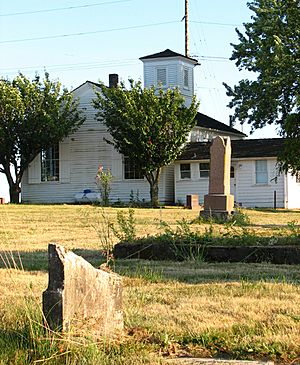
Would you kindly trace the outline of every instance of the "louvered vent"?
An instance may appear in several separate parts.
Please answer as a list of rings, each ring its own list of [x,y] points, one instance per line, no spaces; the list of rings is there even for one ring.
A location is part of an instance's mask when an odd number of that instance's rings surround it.
[[[157,71],[157,84],[161,84],[162,86],[166,86],[167,84],[167,73],[166,68],[158,68]]]
[[[189,87],[189,71],[186,67],[183,71],[183,75],[184,87],[188,89]]]

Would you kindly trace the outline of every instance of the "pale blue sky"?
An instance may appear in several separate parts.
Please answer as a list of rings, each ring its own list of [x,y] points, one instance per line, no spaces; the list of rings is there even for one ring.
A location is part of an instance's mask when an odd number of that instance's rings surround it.
[[[169,49],[184,54],[184,22],[180,22],[184,14],[184,0],[24,0],[2,1],[0,5],[0,76],[12,78],[20,71],[30,77],[37,72],[41,74],[45,68],[50,73],[50,77],[59,79],[68,88],[75,88],[87,80],[108,82],[108,73],[118,73],[122,81],[130,77],[142,80],[143,73],[142,64],[139,57]],[[248,74],[239,72],[232,61],[228,61],[232,51],[230,43],[237,43],[235,26],[242,30],[242,23],[250,20],[251,13],[246,5],[247,0],[190,0],[190,53],[192,57],[198,58],[201,65],[195,69],[195,91],[201,103],[199,111],[227,124],[231,112],[226,106],[228,102],[222,82],[233,85]],[[274,128],[269,127],[256,132],[252,137],[256,138],[276,136]],[[0,196],[8,197],[8,192],[5,177],[0,174]],[[248,133],[250,129],[246,126],[243,131]]]

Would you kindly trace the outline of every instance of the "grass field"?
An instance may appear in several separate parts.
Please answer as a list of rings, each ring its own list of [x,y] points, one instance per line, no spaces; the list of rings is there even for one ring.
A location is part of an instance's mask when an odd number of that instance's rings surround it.
[[[183,356],[218,357],[248,359],[270,359],[282,364],[300,364],[300,266],[286,265],[230,263],[215,264],[198,261],[180,262],[155,262],[135,260],[120,260],[115,263],[115,270],[123,277],[124,293],[125,332],[123,337],[113,341],[99,341],[98,345],[83,339],[75,341],[69,338],[48,335],[43,329],[40,308],[42,291],[47,287],[47,246],[49,242],[56,242],[72,249],[76,249],[95,265],[99,265],[103,259],[100,254],[100,250],[106,226],[102,219],[115,222],[118,209],[107,208],[104,215],[102,209],[89,206],[58,205],[54,206],[6,205],[0,207],[0,249],[2,256],[2,264],[0,270],[0,364],[163,364],[170,356]],[[300,222],[300,212],[247,210],[252,224],[251,229],[260,235],[289,234],[296,231]],[[177,208],[167,208],[159,210],[135,209],[137,236],[145,236],[159,232],[161,219],[175,229],[177,221],[184,219],[190,222],[197,218],[198,212]],[[193,230],[205,231],[209,224],[190,224]],[[225,229],[220,225],[214,225],[215,231]],[[109,237],[112,242],[117,239]]]

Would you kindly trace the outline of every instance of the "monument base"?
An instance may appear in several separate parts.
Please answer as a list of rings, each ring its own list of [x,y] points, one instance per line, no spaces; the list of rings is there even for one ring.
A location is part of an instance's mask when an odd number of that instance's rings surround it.
[[[218,211],[224,211],[231,212],[233,211],[234,203],[234,196],[229,194],[209,194],[204,196],[204,206],[205,210]]]
[[[201,217],[208,220],[209,219],[215,219],[218,221],[229,221],[231,218],[234,212],[222,211],[203,210],[201,211],[200,212],[200,217]]]
[[[214,218],[222,220],[228,220],[234,212],[234,196],[229,194],[228,195],[222,194],[209,194],[204,196],[204,210],[200,212],[200,216],[207,218]]]

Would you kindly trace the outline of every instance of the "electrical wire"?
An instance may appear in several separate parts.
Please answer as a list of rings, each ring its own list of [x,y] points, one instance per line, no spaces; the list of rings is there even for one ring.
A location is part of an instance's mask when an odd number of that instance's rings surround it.
[[[67,64],[55,65],[44,65],[24,67],[20,70],[21,72],[26,71],[26,73],[36,73],[40,71],[44,72],[45,70],[48,71],[55,72],[53,71],[65,72],[77,70],[86,70],[101,69],[113,67],[117,67],[117,68],[135,65],[137,65],[139,61],[131,59],[126,60],[111,60],[106,62],[82,63]],[[17,68],[8,68],[10,69],[1,68],[0,73],[4,73],[6,76],[11,75],[15,75]]]
[[[144,28],[170,24],[180,23],[180,21],[175,20],[177,21],[171,21],[156,23],[147,24],[124,27],[100,30],[84,32],[55,35],[27,38],[10,40],[6,40],[0,41],[0,44],[16,43],[32,41],[51,39],[65,38],[68,37],[81,36],[94,34],[105,33],[109,32],[120,31]]]
[[[192,20],[189,22],[194,23],[209,25],[217,25],[221,26],[238,27],[244,25],[242,24],[225,23],[220,22],[216,22],[202,21],[194,21]]]
[[[36,10],[32,11],[28,11],[12,13],[0,14],[0,17],[4,17],[15,16],[25,15],[36,14],[53,12],[76,9],[93,7],[105,5],[109,5],[111,4],[129,2],[133,0],[117,0],[115,1],[111,1],[98,3],[88,4],[76,6],[72,6],[59,8],[47,9]]]

